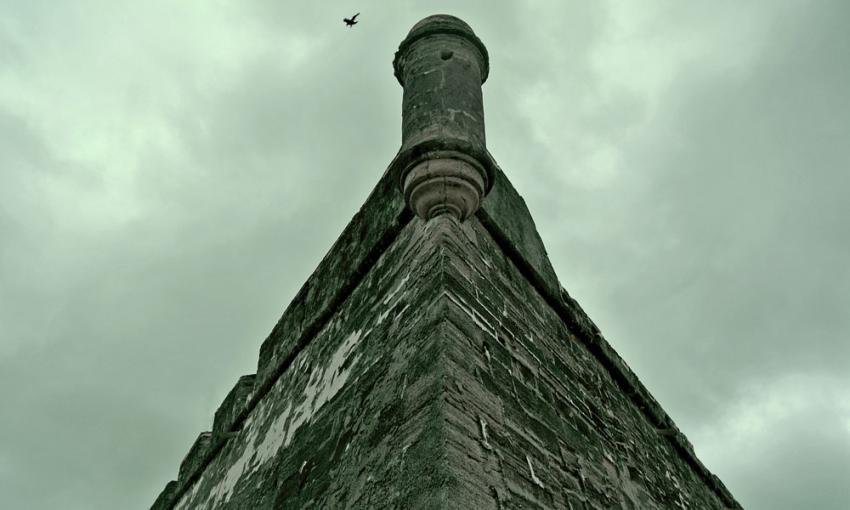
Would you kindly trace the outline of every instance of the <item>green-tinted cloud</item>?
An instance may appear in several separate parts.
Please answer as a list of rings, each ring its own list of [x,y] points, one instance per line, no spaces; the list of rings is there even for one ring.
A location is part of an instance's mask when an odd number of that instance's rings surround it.
[[[561,281],[580,302],[692,440],[701,456],[748,508],[844,508],[850,434],[847,388],[850,278],[845,260],[850,244],[845,226],[850,106],[848,11],[842,2],[792,2],[762,5],[654,3],[540,2],[494,9],[492,2],[324,3],[300,7],[260,0],[252,2],[19,2],[0,5],[0,341],[0,493],[9,508],[146,508],[175,470],[198,431],[210,428],[213,411],[240,374],[253,372],[260,342],[377,180],[399,146],[401,89],[391,75],[392,52],[413,23],[433,12],[452,12],[468,21],[490,49],[492,73],[484,88],[489,148],[530,205]],[[346,31],[340,18],[361,11],[358,27]]]

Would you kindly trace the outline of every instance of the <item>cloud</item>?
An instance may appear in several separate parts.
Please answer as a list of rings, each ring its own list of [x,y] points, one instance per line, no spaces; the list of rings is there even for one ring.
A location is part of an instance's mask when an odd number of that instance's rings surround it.
[[[823,94],[823,89],[839,90],[850,81],[849,73],[834,64],[850,41],[835,20],[841,17],[824,11],[801,11],[795,16],[780,17],[772,24],[764,54],[740,73],[719,75],[684,70],[668,92],[669,108],[656,118],[653,133],[638,140],[626,160],[634,161],[635,172],[651,176],[651,183],[622,192],[643,214],[628,237],[633,247],[623,254],[640,269],[635,280],[616,287],[617,313],[641,329],[638,334],[673,352],[685,367],[708,362],[717,372],[709,376],[721,391],[728,392],[739,383],[799,370],[818,369],[844,373],[850,348],[841,338],[850,325],[838,310],[849,308],[850,274],[841,260],[850,247],[850,238],[839,225],[849,212],[841,191],[849,184],[846,172],[850,159],[842,141],[850,135],[850,130],[833,119],[850,115],[850,103],[834,102],[840,94]],[[672,377],[685,377],[685,373],[669,372]]]
[[[837,510],[845,508],[850,496],[846,481],[850,475],[850,385],[846,379],[809,373],[785,376],[764,384],[754,384],[740,389],[738,398],[717,422],[698,428],[692,437],[703,445],[698,451],[706,463],[727,466],[726,481],[745,508],[767,508],[779,510],[806,508]]]
[[[575,64],[583,73],[572,69],[533,78],[528,100],[516,106],[524,122],[515,127],[514,149],[501,164],[526,197],[561,280],[687,434],[708,427],[725,427],[727,412],[754,404],[741,388],[776,385],[785,378],[814,373],[845,386],[850,347],[846,340],[850,325],[843,310],[850,309],[850,274],[844,261],[850,243],[843,219],[850,214],[844,195],[848,182],[850,128],[844,120],[850,116],[850,73],[840,62],[850,43],[841,21],[849,18],[844,3],[793,4],[739,12],[730,4],[713,5],[709,13],[697,6],[648,7],[649,14],[614,7],[598,30],[607,31]],[[839,474],[847,472],[846,440],[827,453],[829,440],[838,440],[847,417],[835,411],[846,393],[829,392],[827,401],[776,421],[768,431],[747,436],[758,444],[752,465],[734,462],[739,446],[728,438],[704,443],[700,433],[691,437],[699,452],[749,508],[831,508],[844,500]],[[822,460],[831,474],[818,480],[767,467],[774,455],[777,463],[796,457],[799,463],[815,467]],[[784,506],[760,487],[769,475],[787,480]],[[751,412],[759,420],[773,420],[757,405]],[[796,396],[822,391],[823,386],[807,385]],[[805,419],[818,425],[803,429]]]
[[[531,208],[561,279],[695,443],[700,453],[750,508],[782,508],[768,477],[786,480],[784,502],[820,493],[824,509],[839,496],[847,466],[845,400],[848,318],[850,280],[844,259],[850,241],[844,232],[848,114],[846,7],[841,3],[789,4],[783,8],[720,3],[708,7],[662,2],[635,7],[589,2],[537,3],[502,11],[482,2],[438,6],[426,2],[296,7],[276,3],[150,2],[17,3],[0,20],[0,279],[0,404],[15,411],[0,427],[0,494],[16,508],[111,508],[149,505],[238,376],[254,370],[259,345],[287,304],[361,204],[399,146],[401,89],[391,76],[392,53],[413,22],[438,10],[453,12],[468,20],[491,51],[491,77],[484,87],[489,147]],[[357,30],[343,28],[340,16],[363,11]],[[809,470],[793,479],[790,466],[792,459]],[[818,464],[837,477],[812,478]],[[735,453],[744,450],[755,462],[743,462]]]

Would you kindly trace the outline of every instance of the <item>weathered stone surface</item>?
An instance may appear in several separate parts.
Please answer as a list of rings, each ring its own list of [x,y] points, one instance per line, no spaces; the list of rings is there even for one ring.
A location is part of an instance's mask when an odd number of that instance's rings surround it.
[[[406,172],[403,183],[403,188],[406,204],[421,218],[427,220],[442,214],[450,214],[463,222],[480,207],[480,202],[485,193],[486,183],[484,171],[477,161],[458,152],[450,151],[430,154],[424,160],[419,161]]]
[[[449,327],[445,328],[448,370],[453,379],[445,384],[449,406],[447,435],[458,450],[450,454],[450,465],[465,489],[452,492],[457,501],[448,508],[629,508],[652,509],[684,508],[717,509],[740,507],[712,474],[694,467],[692,449],[665,414],[669,429],[660,431],[633,397],[625,393],[608,368],[577,337],[501,249],[479,222],[452,225],[453,235],[446,235],[445,292]],[[498,501],[488,504],[487,495]],[[489,495],[482,489],[493,487]]]
[[[159,495],[152,506],[150,510],[167,510],[171,508],[173,503],[174,498],[178,490],[179,486],[178,482],[174,480],[168,482],[163,490]]]
[[[491,234],[499,240],[500,247],[507,252],[514,253],[516,263],[523,265],[524,274],[537,285],[554,295],[558,295],[560,286],[534,222],[523,199],[514,188],[500,168],[495,166],[493,176],[493,186],[477,213],[480,221],[486,225]]]
[[[494,163],[486,149],[482,92],[481,88],[489,69],[488,56],[485,47],[467,24],[457,18],[446,15],[435,15],[424,19],[416,24],[400,45],[393,62],[396,76],[404,89],[402,109],[402,145],[390,168],[398,173],[408,206],[421,218],[428,219],[438,214],[451,214],[463,221],[478,208],[481,200],[491,186]]]
[[[665,433],[660,433],[600,362],[575,335],[475,218],[462,225],[448,216],[425,223],[415,219],[406,226],[317,335],[296,356],[292,364],[250,414],[242,427],[191,487],[185,487],[176,508],[693,508],[720,509],[736,505],[690,464]]]
[[[457,18],[446,15],[435,15],[421,20],[410,32],[400,45],[393,62],[396,76],[404,89],[402,108],[402,151],[430,140],[462,140],[481,150],[485,149],[483,106],[481,86],[485,79],[488,68],[488,57],[483,45],[468,25]]]
[[[211,432],[202,432],[196,439],[189,451],[181,463],[178,476],[178,481],[183,482],[187,480],[203,465],[210,448],[212,435]]]
[[[272,382],[287,367],[295,353],[325,324],[333,312],[347,297],[376,259],[386,248],[413,215],[406,208],[397,186],[398,175],[388,172],[384,174],[359,211],[353,218],[308,280],[284,312],[278,323],[261,346],[254,399],[260,399]]]
[[[236,436],[228,442],[192,487],[187,487],[175,508],[378,508],[388,505],[403,508],[439,508],[449,470],[440,444],[442,368],[437,364],[439,349],[429,342],[437,317],[428,306],[440,293],[439,266],[442,260],[438,245],[429,236],[430,228],[414,219],[312,341],[298,353],[292,365],[253,410]]]

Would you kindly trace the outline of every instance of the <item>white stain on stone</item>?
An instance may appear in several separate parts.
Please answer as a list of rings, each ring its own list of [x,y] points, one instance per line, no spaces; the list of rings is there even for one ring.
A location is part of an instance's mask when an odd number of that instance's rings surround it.
[[[537,477],[534,471],[532,463],[530,457],[526,454],[526,458],[532,480],[535,484],[539,486],[540,488],[545,489],[545,487],[541,480]]]
[[[408,303],[400,310],[395,314],[395,317],[398,317],[402,315],[406,311],[410,308],[411,305]]]
[[[220,502],[227,503],[232,495],[236,485],[252,462],[255,452],[254,445],[256,438],[257,431],[251,425],[255,415],[252,414],[248,417],[243,425],[243,429],[248,431],[246,442],[246,447],[240,456],[228,469],[224,476],[215,487],[210,490],[204,508],[216,508]],[[268,409],[259,409],[258,414],[264,411],[268,412]]]
[[[487,427],[487,423],[482,419],[484,418],[479,417],[479,421],[482,438],[482,444],[486,450],[491,450],[492,448],[488,441]]]
[[[379,314],[375,325],[378,326],[383,323],[386,318],[390,315],[398,304],[407,294],[405,291],[398,300]],[[410,306],[409,302],[399,311],[394,314],[395,317],[397,317],[406,311]]]
[[[403,399],[407,384],[407,374],[405,374],[404,377],[403,381],[400,387],[400,391],[399,396],[400,399]]]
[[[192,489],[188,494],[184,494],[179,502],[174,506],[174,510],[184,510],[187,503],[196,497],[198,491],[200,486],[200,480],[196,480]]]
[[[470,113],[464,110],[448,108],[445,110],[448,111],[450,115],[450,121],[453,122],[455,115],[459,114],[464,116],[476,122],[477,122],[477,118]],[[445,74],[442,75],[445,77]]]
[[[288,426],[293,413],[292,403],[290,401],[284,409],[274,420],[266,432],[261,443],[254,448],[255,454],[251,471],[255,470],[274,456],[286,439],[289,428]]]
[[[276,418],[257,450],[257,465],[262,465],[276,455],[281,447],[288,447],[293,437],[300,427],[311,420],[314,414],[340,391],[350,376],[353,367],[359,359],[358,355],[351,361],[346,369],[341,369],[362,337],[362,330],[357,330],[349,335],[335,351],[326,367],[314,367],[309,377],[308,383],[303,392],[301,402],[293,406],[288,405],[285,411]]]
[[[380,313],[376,322],[376,326],[382,324],[382,323],[386,318],[389,314],[392,309],[392,307],[391,307]]]
[[[272,400],[267,400],[258,406],[245,422],[243,430],[248,430],[241,455],[228,469],[224,476],[210,491],[203,508],[215,509],[222,503],[226,504],[231,497],[236,486],[245,475],[254,472],[275,456],[282,447],[288,447],[293,437],[300,427],[311,420],[317,411],[343,388],[359,358],[359,354],[349,360],[356,346],[370,331],[357,330],[349,335],[336,350],[325,367],[314,366],[308,378],[308,382],[297,404],[294,397],[273,421],[258,446],[258,427],[251,427],[252,422],[256,416],[258,423],[265,423],[271,412]],[[187,494],[174,510],[184,510],[193,498]],[[278,381],[279,392],[285,390],[289,386]],[[195,485],[200,485],[201,479]],[[347,368],[343,368],[347,361]],[[303,366],[303,360],[299,367]]]
[[[387,295],[383,302],[386,306],[395,296],[404,286],[411,276],[409,272],[399,283],[397,287]]]
[[[382,324],[396,306],[410,291],[406,291],[396,299],[396,297],[409,279],[411,274],[408,274],[400,281],[396,288],[389,293],[382,302],[381,304],[385,306],[394,301],[391,305],[387,307],[381,312],[380,312],[376,321],[376,326]],[[399,312],[395,315],[397,316],[409,307],[409,303]]]
[[[498,338],[494,329],[484,322],[483,317],[479,318],[478,314],[471,308],[460,298],[446,291],[442,293],[449,298],[453,302],[470,317],[477,326],[488,333],[495,338]]]

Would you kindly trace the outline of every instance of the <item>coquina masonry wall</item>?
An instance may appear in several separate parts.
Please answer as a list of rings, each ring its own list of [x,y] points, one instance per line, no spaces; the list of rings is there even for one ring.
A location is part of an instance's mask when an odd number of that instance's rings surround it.
[[[439,345],[431,341],[437,316],[429,312],[440,291],[438,275],[439,251],[428,236],[432,227],[415,220],[409,224],[318,334],[301,350],[242,425],[173,508],[179,509],[218,508],[270,509],[343,508],[443,508],[450,476],[443,438],[444,428],[440,406],[444,368],[439,366]]]
[[[724,509],[727,505],[656,428],[649,424],[643,412],[625,395],[602,364],[583,345],[501,250],[481,224],[473,220],[461,225],[451,222],[444,224],[444,311],[446,318],[435,341],[442,343],[442,361],[450,377],[445,384],[446,445],[457,490],[452,490],[449,508],[600,509]]]
[[[609,373],[569,329],[475,217],[462,224],[447,215],[429,221],[411,220],[317,335],[299,353],[235,433],[174,505],[175,509],[220,508],[287,508],[674,509],[723,509],[723,501],[616,384]]]
[[[467,24],[450,16],[437,14],[416,24],[396,55],[396,73],[405,88],[405,117],[418,119],[429,139],[407,136],[401,150],[368,199],[288,307],[260,349],[257,374],[241,377],[215,414],[212,430],[200,434],[179,468],[177,480],[167,483],[152,510],[241,509],[706,509],[741,508],[719,480],[700,463],[688,441],[558,281],[525,204],[484,147],[479,83],[487,74],[487,52]],[[474,100],[462,116],[440,108],[471,96]],[[401,179],[415,166],[421,174],[414,179]],[[447,80],[424,79],[432,70]],[[476,179],[486,179],[487,186],[475,188]]]

